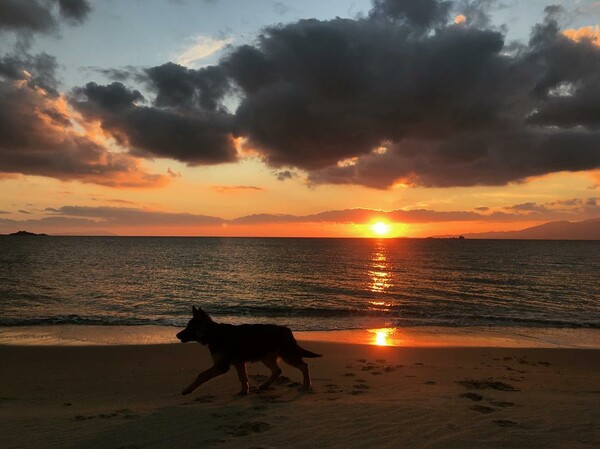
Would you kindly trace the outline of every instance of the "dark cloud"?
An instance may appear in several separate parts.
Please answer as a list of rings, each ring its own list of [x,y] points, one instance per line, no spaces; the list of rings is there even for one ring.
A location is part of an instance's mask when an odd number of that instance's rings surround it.
[[[80,132],[72,125],[66,103],[48,83],[44,84],[43,80],[53,80],[53,73],[50,69],[45,76],[38,76],[34,63],[26,66],[32,73],[16,70],[12,71],[8,70],[7,60],[20,61],[16,58],[6,58],[0,59],[0,173],[18,173],[53,177],[63,180],[77,180],[111,186],[147,187],[163,183],[165,177],[147,173],[141,169],[138,162],[129,155],[110,152],[84,133]],[[13,68],[18,64],[12,64]]]
[[[373,7],[369,14],[371,18],[398,21],[406,21],[415,26],[426,28],[436,25],[442,24],[446,22],[452,5],[451,1],[425,0],[373,0]]]
[[[260,187],[256,186],[236,185],[216,185],[211,187],[211,191],[212,190],[218,193],[228,193],[251,192],[263,192],[267,189]]]
[[[44,3],[33,0],[3,0],[0,4],[0,29],[17,30],[25,30],[35,32],[48,32],[53,30],[56,26],[56,20]]]
[[[133,155],[147,157],[171,157],[192,165],[231,162],[236,160],[237,156],[231,133],[231,120],[229,115],[215,111],[195,109],[192,113],[184,107],[180,108],[147,106],[139,105],[144,99],[139,91],[126,88],[122,83],[115,82],[104,87],[90,82],[85,87],[75,89],[72,103],[87,119],[100,121],[103,129],[114,137],[120,144],[130,147]],[[167,103],[171,102],[170,98],[162,101]]]
[[[490,0],[449,2],[433,0],[374,0],[370,13],[355,19],[305,20],[265,28],[254,44],[232,48],[218,64],[194,70],[172,63],[144,69],[102,69],[105,76],[118,81],[105,85],[90,83],[75,89],[68,100],[85,119],[99,122],[106,135],[113,137],[130,154],[110,155],[109,162],[94,168],[101,173],[135,171],[135,157],[176,159],[191,165],[228,163],[238,159],[233,138],[242,137],[283,180],[296,168],[307,171],[309,184],[358,184],[382,189],[398,183],[425,186],[501,185],[552,172],[589,170],[600,167],[600,49],[588,39],[572,40],[562,34],[557,22],[561,8],[547,7],[545,19],[533,28],[528,43],[505,43],[505,32],[489,24]],[[90,161],[106,160],[104,147],[69,130],[61,142],[56,132],[50,142],[34,131],[31,145],[23,143],[26,130],[34,115],[57,127],[73,129],[64,111],[47,104],[39,89],[52,98],[59,98],[54,61],[50,56],[20,54],[0,58],[0,80],[3,84],[0,117],[0,151],[14,148],[2,172],[72,174],[90,169]],[[57,20],[80,22],[89,14],[89,3],[83,0],[7,1],[0,3],[0,29],[47,33],[56,28]],[[18,84],[25,100],[9,99],[8,92]],[[464,23],[453,24],[452,17],[459,13],[466,16]],[[19,138],[27,150],[20,155],[14,149]],[[45,158],[29,149],[46,147]],[[21,83],[29,90],[25,96]]]
[[[232,220],[232,223],[239,224],[293,223],[315,223],[319,222],[330,223],[367,223],[376,218],[381,219],[388,220],[392,222],[415,223],[443,222],[456,221],[471,221],[484,219],[485,217],[477,213],[466,211],[445,211],[443,212],[423,209],[384,211],[358,208],[360,209],[333,210],[310,215],[301,216],[280,214],[256,214],[242,217]]]
[[[221,224],[225,221],[221,218],[203,215],[186,213],[173,213],[133,208],[117,207],[95,207],[73,206],[64,206],[58,209],[46,208],[47,212],[61,216],[74,218],[74,217],[97,220],[106,225],[139,226],[195,226]]]
[[[517,211],[532,212],[530,211],[539,212],[547,212],[548,210],[545,205],[540,205],[536,203],[532,202],[526,202],[528,203],[523,203],[507,207],[505,208],[507,209]]]
[[[10,53],[0,57],[0,82],[3,78],[6,80],[25,82],[30,88],[42,88],[49,94],[53,96],[57,96],[58,81],[55,75],[58,65],[54,57],[44,53],[36,55]]]
[[[297,176],[297,174],[289,170],[284,170],[276,173],[276,179],[280,181],[284,181],[288,179],[291,179]]]
[[[66,102],[59,92],[59,81],[56,75],[58,65],[54,57],[44,53],[33,55],[28,52],[28,47],[21,42],[16,47],[0,55],[0,177],[4,178],[17,173],[52,177],[62,180],[76,180],[110,186],[147,187],[163,184],[166,177],[145,172],[134,157],[126,154],[112,153],[95,140],[73,125],[75,121]],[[1,0],[0,5],[0,32],[15,31],[28,39],[35,32],[49,33],[55,30],[62,19],[72,23],[80,23],[86,18],[90,10],[89,2],[83,0]]]
[[[64,18],[76,24],[81,23],[86,19],[91,10],[91,7],[87,0],[57,0],[59,5],[60,15]]]
[[[141,79],[154,96],[149,107],[130,102],[133,91],[120,89],[128,108],[116,111],[101,104],[88,87],[82,89],[91,95],[75,105],[131,146],[135,155],[169,157],[191,164],[228,162],[236,159],[229,135],[247,137],[249,147],[257,150],[266,163],[284,173],[292,168],[307,170],[309,183],[359,184],[383,189],[397,183],[426,186],[500,185],[558,171],[579,171],[600,167],[600,77],[600,49],[588,41],[575,42],[562,34],[555,19],[560,10],[549,8],[544,22],[535,26],[528,44],[505,44],[503,31],[489,27],[490,0],[465,1],[454,4],[432,0],[376,0],[368,15],[359,19],[307,20],[265,28],[255,44],[234,48],[215,66],[194,70],[170,63],[147,69]],[[231,114],[224,106],[230,98],[239,98],[237,110]],[[449,18],[458,12],[468,17],[464,24],[454,24]],[[143,141],[141,129],[145,129],[148,139]]]
[[[85,19],[91,10],[90,3],[86,0],[2,0],[0,3],[0,30],[8,30],[15,31],[48,33],[54,31],[58,26],[60,19],[64,19],[74,24],[79,24]]]

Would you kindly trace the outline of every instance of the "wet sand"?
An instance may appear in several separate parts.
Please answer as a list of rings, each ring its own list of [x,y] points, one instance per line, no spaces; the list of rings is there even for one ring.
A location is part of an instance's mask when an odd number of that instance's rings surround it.
[[[336,448],[538,448],[593,448],[600,443],[600,349],[522,348],[392,347],[304,340],[303,347],[324,354],[324,358],[308,360],[313,378],[313,392],[299,392],[300,371],[282,364],[282,380],[268,391],[237,397],[239,386],[234,370],[200,387],[194,394],[183,397],[180,393],[210,361],[207,349],[197,344],[172,344],[125,346],[0,346],[0,446],[4,448],[123,448]],[[250,385],[256,387],[269,372],[261,363],[249,364]]]

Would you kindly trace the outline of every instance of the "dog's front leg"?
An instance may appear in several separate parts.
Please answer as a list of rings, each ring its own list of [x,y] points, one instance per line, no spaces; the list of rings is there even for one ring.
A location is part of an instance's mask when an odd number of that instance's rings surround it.
[[[249,387],[247,373],[246,368],[246,364],[243,362],[239,362],[234,364],[241,384],[241,389],[239,395],[244,396],[249,393]]]
[[[229,369],[229,365],[219,364],[220,365],[215,365],[203,372],[198,375],[195,381],[182,391],[181,395],[186,395],[191,393],[201,385],[207,382],[213,378],[219,375],[226,373]]]

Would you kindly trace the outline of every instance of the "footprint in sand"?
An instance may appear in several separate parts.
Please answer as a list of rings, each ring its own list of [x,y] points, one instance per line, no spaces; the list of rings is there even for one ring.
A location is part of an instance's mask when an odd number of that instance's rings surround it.
[[[458,395],[461,397],[469,399],[473,401],[481,401],[483,398],[483,396],[477,393],[472,392],[468,392]]]
[[[272,426],[268,423],[263,421],[249,421],[236,426],[220,426],[217,428],[224,430],[224,432],[231,436],[236,437],[240,437],[249,435],[253,433],[262,433],[270,430]]]
[[[494,381],[491,379],[475,380],[477,379],[467,379],[455,382],[460,385],[470,389],[492,389],[500,391],[520,391],[519,389],[509,384],[502,382],[498,381]]]
[[[344,392],[343,391],[338,384],[326,384],[325,386],[326,390],[324,392],[327,394],[331,394]]]
[[[513,427],[518,425],[518,423],[510,420],[504,420],[500,419],[491,421],[501,427]]]
[[[489,400],[490,404],[500,407],[504,407],[503,408],[507,407],[511,407],[515,405],[515,403],[514,402],[504,401],[497,401]]]
[[[375,361],[379,363],[385,363],[386,361],[386,359],[376,359]]]
[[[260,395],[259,398],[263,401],[269,403],[282,403],[289,402],[285,400],[280,397],[282,396],[276,395]]]
[[[353,388],[363,390],[369,389],[370,388],[369,385],[368,385],[364,383],[359,383],[361,384],[357,384],[353,385]]]
[[[356,375],[357,374],[348,372],[341,375],[344,377],[356,377]]]
[[[292,381],[289,377],[285,376],[281,376],[277,378],[274,383],[277,385],[280,385],[292,383]]]
[[[365,359],[358,359],[356,361],[361,363],[365,363],[368,361]]]
[[[425,381],[424,384],[427,385],[434,385],[437,383],[434,381],[428,380],[430,381]]]
[[[205,395],[194,399],[193,403],[194,402],[201,403],[211,403],[215,401],[216,397],[212,395]]]
[[[468,408],[483,414],[488,414],[494,412],[495,410],[494,408],[481,405],[474,405]]]
[[[133,413],[130,409],[121,409],[114,412],[95,415],[87,415],[89,416],[82,415],[78,415],[73,418],[73,420],[78,421],[86,421],[99,418],[100,419],[110,419],[114,418],[129,419],[139,418],[141,415]]]

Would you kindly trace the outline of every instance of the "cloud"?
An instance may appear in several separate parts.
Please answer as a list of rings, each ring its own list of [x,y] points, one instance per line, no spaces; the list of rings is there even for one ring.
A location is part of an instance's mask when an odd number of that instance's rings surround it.
[[[534,26],[528,43],[506,43],[503,31],[492,26],[488,17],[492,1],[375,0],[369,13],[354,19],[304,20],[265,28],[254,44],[229,48],[219,63],[198,69],[185,67],[226,47],[231,41],[200,36],[172,62],[149,68],[101,69],[113,82],[104,86],[89,82],[66,96],[60,93],[54,57],[15,51],[0,56],[0,149],[2,178],[14,173],[31,174],[117,186],[154,186],[164,184],[169,176],[146,173],[139,159],[170,158],[194,166],[236,162],[239,158],[234,139],[239,138],[283,179],[296,170],[306,171],[308,184],[355,184],[384,189],[397,184],[444,187],[505,184],[552,172],[600,169],[600,51],[597,26],[562,31],[556,22],[561,8],[547,7],[544,21]],[[90,14],[90,3],[83,0],[7,0],[0,3],[0,31],[28,34],[55,32],[61,21],[79,24]],[[121,151],[110,150],[113,139]]]
[[[281,181],[285,181],[285,180],[294,178],[294,177],[298,176],[296,173],[289,170],[284,170],[276,173],[276,176],[277,180]]]
[[[44,217],[21,220],[0,217],[0,231],[7,232],[25,228],[40,232],[51,231],[59,233],[71,232],[104,233],[114,231],[114,228],[131,227],[144,234],[146,229],[227,226],[234,230],[236,226],[279,225],[312,223],[331,224],[367,224],[377,220],[384,220],[389,222],[410,224],[464,222],[485,222],[492,223],[529,221],[580,220],[600,216],[599,198],[571,198],[542,204],[532,202],[519,204],[499,209],[487,207],[479,207],[472,211],[438,211],[425,209],[381,210],[362,208],[324,211],[319,213],[303,215],[260,213],[229,219],[207,215],[150,210],[146,208],[102,206],[98,207],[82,206],[65,206],[57,208],[46,207]],[[116,199],[102,200],[125,204],[126,202]]]
[[[153,187],[165,184],[167,177],[146,172],[138,159],[128,154],[110,151],[101,138],[88,131],[80,116],[74,114],[65,98],[59,91],[59,81],[56,75],[58,65],[54,57],[45,53],[33,55],[28,52],[29,37],[33,32],[48,33],[55,31],[61,19],[75,25],[84,21],[91,9],[86,0],[7,0],[0,2],[0,32],[13,31],[25,34],[27,42],[19,42],[15,48],[0,55],[0,161],[0,180],[18,174],[45,176],[67,181],[75,180],[108,186],[131,187]]]
[[[51,77],[40,75],[30,67],[31,73],[23,74],[21,79],[0,78],[0,157],[2,161],[0,171],[6,173],[17,173],[52,177],[63,180],[76,180],[109,186],[148,187],[165,184],[166,177],[148,173],[142,168],[138,160],[126,154],[110,152],[99,143],[75,128],[73,117],[64,98],[57,94],[52,95],[54,83]]]
[[[387,220],[392,222],[413,223],[447,222],[454,221],[467,221],[480,220],[486,218],[481,215],[473,212],[465,211],[435,211],[422,209],[385,211],[369,209],[359,209],[334,210],[303,216],[280,214],[258,214],[250,215],[234,219],[231,223],[244,225],[255,224],[280,223],[367,223],[375,219]]]
[[[586,41],[590,42],[597,46],[600,46],[600,26],[597,25],[593,26],[587,26],[581,27],[577,29],[568,29],[563,31],[563,34],[567,37],[577,42]]]
[[[263,188],[255,186],[235,185],[216,185],[211,187],[211,191],[212,190],[218,193],[225,193],[252,192],[263,192],[267,190]]]
[[[105,225],[136,226],[199,226],[221,224],[224,220],[217,217],[187,213],[177,213],[147,210],[135,208],[115,207],[96,207],[74,206],[64,206],[58,209],[52,208],[47,208],[46,211],[55,216],[74,218],[73,217],[94,220],[96,224],[101,223]]]
[[[3,0],[0,4],[0,30],[49,33],[55,31],[58,26],[60,20],[63,19],[73,24],[79,24],[85,19],[91,10],[90,3],[86,0]]]
[[[132,155],[140,157],[170,157],[193,165],[232,162],[238,158],[230,132],[230,120],[228,115],[208,110],[193,114],[183,109],[164,108],[140,105],[144,99],[139,91],[126,88],[122,83],[115,82],[109,85],[101,86],[92,82],[81,88],[75,89],[72,104],[88,121],[100,121],[102,129],[120,144],[129,148]]]
[[[546,212],[549,210],[543,205],[539,205],[533,202],[526,202],[528,203],[523,203],[507,207],[505,209],[517,211],[523,211],[530,212],[528,211],[541,212]]]
[[[199,35],[190,39],[191,45],[187,48],[179,53],[173,60],[178,64],[188,67],[194,66],[195,63],[212,55],[221,50],[234,41],[232,37],[220,39],[215,39],[208,36]]]
[[[191,165],[224,163],[238,160],[232,138],[242,138],[264,162],[280,173],[297,169],[306,171],[309,184],[355,184],[384,189],[401,182],[406,185],[447,187],[452,186],[501,185],[552,172],[592,170],[600,167],[600,77],[600,49],[588,39],[573,39],[562,33],[556,21],[558,10],[550,7],[543,22],[534,26],[528,43],[506,45],[504,32],[491,26],[488,13],[493,3],[487,0],[453,3],[433,0],[375,0],[369,14],[355,19],[305,20],[265,28],[254,44],[231,48],[218,64],[195,70],[171,63],[147,69],[140,79],[154,96],[143,105],[135,90],[114,83],[107,86],[88,85],[78,90],[73,105],[90,120],[95,120],[135,156],[172,158]],[[117,108],[105,101],[111,91],[119,91],[125,106]],[[232,98],[238,99],[235,111],[227,110]],[[460,14],[466,18],[460,25],[453,22]]]

